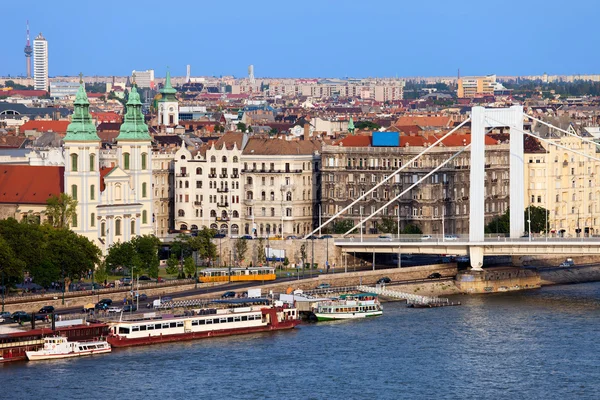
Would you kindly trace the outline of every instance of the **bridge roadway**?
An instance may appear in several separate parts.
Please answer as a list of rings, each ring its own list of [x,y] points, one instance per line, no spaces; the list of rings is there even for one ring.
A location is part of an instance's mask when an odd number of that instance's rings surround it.
[[[519,238],[498,237],[494,238],[487,238],[482,242],[471,241],[466,237],[450,236],[450,238],[429,238],[425,239],[410,237],[372,237],[334,238],[334,244],[341,249],[343,253],[396,253],[469,255],[472,268],[480,271],[483,264],[483,256],[543,255],[600,255],[600,238],[550,238],[536,237],[531,239],[527,237]]]

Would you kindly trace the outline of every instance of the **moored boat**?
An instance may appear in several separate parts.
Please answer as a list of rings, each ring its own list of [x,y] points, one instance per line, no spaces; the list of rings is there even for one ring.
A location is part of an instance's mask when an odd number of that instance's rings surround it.
[[[370,293],[362,293],[351,295],[342,295],[339,299],[323,301],[318,302],[317,306],[313,310],[314,315],[318,321],[326,321],[364,318],[383,315],[383,311],[376,294]]]
[[[46,337],[44,340],[43,348],[36,351],[26,351],[27,360],[33,361],[53,359],[59,359],[93,355],[107,353],[111,352],[111,347],[105,340],[77,342],[69,342],[65,337]]]
[[[153,316],[126,321],[110,322],[110,333],[107,341],[114,347],[127,347],[205,338],[291,329],[299,324],[297,309],[275,306],[249,306],[225,309],[194,309],[192,315],[175,316],[171,315]]]

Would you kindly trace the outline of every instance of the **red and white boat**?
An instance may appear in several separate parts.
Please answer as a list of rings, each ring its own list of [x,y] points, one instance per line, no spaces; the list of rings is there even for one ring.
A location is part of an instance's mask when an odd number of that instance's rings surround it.
[[[213,337],[292,329],[300,323],[297,309],[274,306],[250,306],[225,309],[202,309],[194,310],[193,315],[182,316],[164,315],[160,317],[141,318],[136,320],[122,321],[110,323],[108,342],[114,347],[126,347]]]
[[[69,342],[65,337],[46,337],[44,340],[44,344],[42,349],[35,351],[26,351],[27,360],[33,361],[53,359],[59,359],[86,356],[111,352],[111,347],[107,342],[102,340],[96,341],[74,342]]]

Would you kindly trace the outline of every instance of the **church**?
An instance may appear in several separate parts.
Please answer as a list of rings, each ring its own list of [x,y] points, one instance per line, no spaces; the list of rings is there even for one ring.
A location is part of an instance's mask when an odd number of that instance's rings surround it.
[[[152,161],[151,138],[142,111],[142,104],[135,83],[132,88],[126,106],[126,113],[118,135],[116,148],[107,151],[116,154],[106,155],[107,150],[101,150],[101,142],[89,111],[89,102],[83,84],[80,85],[74,105],[74,112],[64,140],[65,167],[64,172],[64,191],[78,201],[76,214],[71,221],[71,228],[74,232],[86,236],[101,248],[104,254],[113,243],[129,241],[136,236],[154,234],[153,219]],[[102,167],[101,159],[108,156],[116,161],[109,167]]]

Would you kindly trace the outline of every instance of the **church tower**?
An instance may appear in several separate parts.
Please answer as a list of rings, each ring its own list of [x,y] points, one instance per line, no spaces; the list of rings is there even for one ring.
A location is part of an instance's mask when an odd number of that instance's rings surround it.
[[[96,209],[99,203],[100,185],[99,163],[100,141],[89,111],[89,104],[81,74],[80,77],[80,84],[74,104],[74,112],[64,140],[65,167],[64,186],[64,191],[78,201],[76,214],[70,222],[70,226],[73,231],[83,235],[95,242],[98,236]]]
[[[165,126],[177,126],[179,122],[178,102],[175,95],[178,92],[172,87],[171,82],[170,72],[167,70],[165,86],[160,91],[162,97],[159,101],[158,108],[158,124]]]
[[[136,205],[135,210],[123,216],[128,223],[123,223],[124,237],[153,234],[153,205],[151,147],[151,138],[149,134],[148,127],[145,123],[140,96],[134,83],[129,96],[126,113],[117,138],[117,154],[119,167],[128,175],[131,188],[133,192],[132,197],[128,202]]]

